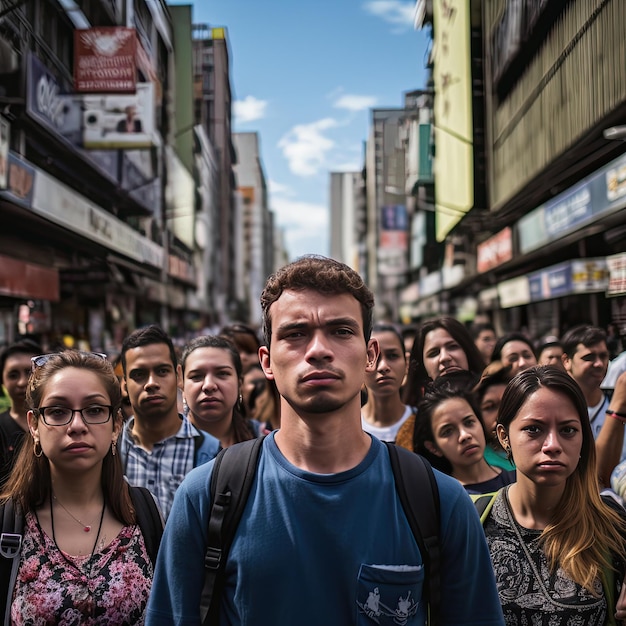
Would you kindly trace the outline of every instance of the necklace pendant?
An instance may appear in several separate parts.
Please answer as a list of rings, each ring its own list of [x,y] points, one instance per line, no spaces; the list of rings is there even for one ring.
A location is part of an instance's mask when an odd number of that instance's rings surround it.
[[[89,525],[85,525],[83,529],[85,533],[87,533],[91,531],[91,526]]]

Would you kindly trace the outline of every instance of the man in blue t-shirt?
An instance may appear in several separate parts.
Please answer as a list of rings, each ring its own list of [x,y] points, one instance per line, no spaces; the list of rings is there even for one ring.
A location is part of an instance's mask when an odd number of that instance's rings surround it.
[[[286,266],[269,278],[261,297],[265,343],[258,353],[267,379],[274,380],[281,397],[281,428],[264,439],[258,470],[226,563],[225,586],[220,598],[220,625],[260,624],[318,626],[381,624],[425,625],[427,621],[424,562],[397,494],[387,447],[361,430],[360,393],[366,372],[375,369],[380,346],[371,336],[374,298],[358,274],[345,265],[324,257],[306,256]],[[483,531],[471,500],[457,481],[436,471],[441,503],[441,625],[503,626],[504,622]],[[162,541],[145,624],[199,624],[206,536],[210,509],[210,482],[212,462],[191,472],[178,489]]]

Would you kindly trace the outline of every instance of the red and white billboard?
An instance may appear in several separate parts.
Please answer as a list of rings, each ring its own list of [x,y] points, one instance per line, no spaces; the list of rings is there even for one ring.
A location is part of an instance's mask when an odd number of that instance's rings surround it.
[[[136,88],[137,73],[136,66],[136,51],[137,43],[135,29],[123,27],[96,27],[87,29],[76,29],[74,37],[74,87],[76,92],[83,93],[134,93]]]

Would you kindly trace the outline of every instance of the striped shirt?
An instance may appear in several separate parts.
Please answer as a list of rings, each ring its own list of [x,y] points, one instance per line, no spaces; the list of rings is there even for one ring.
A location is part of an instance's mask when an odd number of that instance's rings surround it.
[[[164,517],[167,518],[173,502],[175,492],[185,476],[194,467],[195,439],[200,433],[187,418],[179,414],[181,418],[181,427],[175,435],[154,444],[151,452],[140,447],[132,432],[134,423],[134,417],[130,418],[124,426],[120,439],[119,450],[125,476],[131,485],[146,487],[157,499]]]

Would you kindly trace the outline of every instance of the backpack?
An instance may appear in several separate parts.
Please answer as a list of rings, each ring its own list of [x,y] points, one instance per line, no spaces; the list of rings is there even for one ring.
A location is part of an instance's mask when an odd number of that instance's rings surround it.
[[[21,508],[10,499],[0,507],[0,616],[4,616],[3,624],[10,624],[10,609],[13,592],[19,568],[24,518]],[[163,519],[152,495],[146,488],[130,486],[130,495],[136,512],[137,522],[143,534],[146,550],[154,568],[158,550],[163,530]]]
[[[205,556],[205,576],[200,605],[201,622],[206,625],[219,623],[219,597],[224,584],[223,574],[226,560],[255,476],[264,436],[223,449],[216,457],[211,477],[210,490],[212,505],[208,526],[207,545]],[[428,601],[430,626],[437,626],[440,622],[440,509],[439,492],[431,466],[423,457],[385,441],[387,446],[399,498],[424,561],[426,576],[425,595]]]

